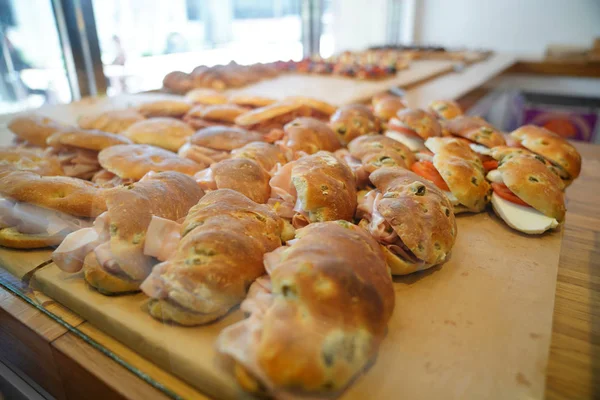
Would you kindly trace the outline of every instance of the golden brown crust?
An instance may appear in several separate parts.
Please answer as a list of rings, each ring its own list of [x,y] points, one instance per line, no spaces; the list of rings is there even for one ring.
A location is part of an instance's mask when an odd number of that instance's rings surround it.
[[[280,117],[286,114],[297,112],[299,110],[307,107],[300,103],[296,103],[281,101],[265,106],[250,111],[237,117],[235,120],[236,125],[243,126],[248,126],[263,123],[266,121]]]
[[[502,173],[502,177],[505,184],[513,193],[537,210],[546,215],[553,218],[560,222],[564,221],[565,211],[565,206],[563,188],[563,184],[559,177],[548,169],[544,163],[534,157],[523,155],[516,155],[502,161],[498,169]]]
[[[90,115],[80,117],[78,120],[79,127],[85,129],[95,129],[112,133],[120,133],[126,130],[130,126],[137,122],[145,119],[143,115],[133,109],[125,109],[121,110],[112,110]]]
[[[210,192],[195,206],[191,209],[182,225],[182,238],[175,253],[168,261],[157,266],[143,286],[143,290],[153,298],[169,302],[181,308],[181,313],[171,313],[176,323],[189,324],[190,319],[185,314],[190,312],[194,318],[200,314],[211,314],[216,318],[225,313],[243,299],[250,283],[264,273],[263,254],[281,245],[280,239],[282,222],[268,206],[256,204],[246,197],[232,190],[224,189]],[[201,289],[202,296],[197,295]]]
[[[451,120],[444,122],[444,128],[452,135],[459,136],[481,145],[491,148],[497,146],[502,146],[506,144],[503,134],[496,128],[482,118],[478,117],[463,116],[459,116]]]
[[[59,233],[54,235],[49,235],[45,233],[32,234],[30,233],[22,233],[14,228],[10,227],[0,229],[0,246],[19,249],[31,249],[58,246],[64,238],[64,234]]]
[[[190,136],[194,134],[194,130],[187,124],[177,119],[165,117],[158,117],[145,120],[135,123],[122,133],[134,142],[140,144],[146,144],[159,147],[176,152],[187,140]]]
[[[396,119],[402,123],[407,129],[423,139],[428,139],[426,138],[441,136],[441,126],[437,120],[430,114],[420,109],[411,109],[407,108],[399,111],[396,115]]]
[[[435,100],[430,102],[428,106],[429,111],[434,114],[437,118],[446,120],[450,120],[463,115],[463,112],[460,106],[457,102],[450,100]]]
[[[11,169],[29,171],[44,176],[54,176],[63,175],[63,171],[60,162],[57,157],[44,153],[41,149],[10,146],[4,147],[0,145],[0,168],[4,170]]]
[[[148,274],[153,263],[153,258],[143,255],[146,233],[153,215],[175,221],[186,216],[190,208],[198,202],[204,193],[192,178],[177,172],[163,172],[152,175],[140,182],[107,190],[105,195],[110,223],[110,248],[112,256],[123,273],[133,280],[143,280]]]
[[[258,370],[263,384],[273,393],[298,392],[323,396],[339,393],[373,360],[385,335],[387,323],[394,308],[395,297],[390,276],[377,243],[362,229],[344,221],[311,224],[298,232],[294,244],[269,256],[277,257],[270,269],[272,294],[263,313],[257,313],[223,332],[218,341],[219,350],[230,355],[247,370]],[[260,333],[255,340],[237,344],[235,332],[253,336],[255,330]],[[250,381],[243,380],[245,388],[262,389],[252,375]],[[238,369],[237,379],[244,377]]]
[[[223,105],[200,106],[196,106],[187,113],[185,117],[186,120],[193,119],[205,119],[214,122],[223,122],[229,124],[233,124],[238,116],[248,111],[246,108],[232,104],[221,104]]]
[[[113,146],[104,150],[99,153],[98,158],[100,165],[105,169],[124,179],[130,179],[139,180],[147,173],[151,171],[159,172],[166,171],[175,171],[183,173],[191,176],[206,166],[197,163],[188,159],[178,157],[175,153],[156,147],[148,145],[134,144],[132,145],[121,145]]]
[[[66,125],[47,117],[39,115],[31,115],[27,116],[20,116],[13,119],[8,123],[8,129],[10,130],[20,139],[39,147],[47,147],[46,141],[48,137],[54,133],[67,127]]]
[[[326,151],[333,152],[341,148],[341,144],[338,138],[331,128],[325,123],[317,119],[309,117],[301,117],[295,119],[284,126],[284,130],[285,134],[282,143],[285,147],[291,149],[294,153],[303,152],[310,155],[322,150]]]
[[[515,155],[519,154],[524,155],[534,156],[535,154],[524,148],[520,147],[512,147],[507,145],[505,146],[497,146],[491,149],[491,155],[495,160],[500,161],[506,157],[511,155]]]
[[[72,215],[82,217],[96,217],[107,209],[102,189],[89,182],[74,178],[59,176],[41,176],[29,171],[9,170],[2,170],[0,174],[0,194],[20,202],[25,202],[66,213]]]
[[[121,144],[132,144],[133,142],[128,138],[118,134],[115,134],[98,130],[85,130],[73,127],[55,133],[48,138],[47,141],[47,145],[55,148],[68,147],[74,147],[96,151],[100,151],[108,147]]]
[[[407,106],[405,102],[400,97],[392,95],[386,95],[384,96],[379,96],[372,99],[373,112],[376,117],[383,121],[388,121],[392,118],[395,117],[398,111],[406,108]]]
[[[334,221],[339,219],[351,221],[354,215],[357,203],[356,184],[354,176],[349,167],[330,153],[322,151],[312,155],[303,157],[293,163],[291,175],[292,181],[303,210],[307,213],[310,222]]]
[[[379,133],[381,129],[380,121],[365,105],[347,105],[339,108],[330,118],[330,125],[342,144],[346,145],[356,137],[369,134]]]
[[[531,151],[544,157],[567,172],[569,176],[568,184],[579,176],[581,168],[581,157],[577,150],[566,140],[546,129],[531,125],[527,125],[519,128],[511,133],[510,136],[519,141],[521,145]]]
[[[258,96],[247,95],[241,94],[233,95],[229,97],[228,101],[233,104],[244,107],[256,108],[261,107],[267,106],[276,102],[276,100],[269,98]]]
[[[204,147],[216,150],[230,151],[241,147],[249,143],[257,141],[264,141],[263,136],[258,133],[235,127],[221,126],[214,126],[199,130],[195,134],[190,137],[189,141],[192,145]]]
[[[186,95],[186,99],[190,101],[195,104],[213,105],[216,104],[225,104],[228,100],[227,96],[219,92],[214,90],[201,88],[197,88],[189,91]]]
[[[126,277],[117,276],[109,273],[101,267],[94,252],[90,252],[85,258],[83,267],[84,277],[85,281],[99,292],[105,295],[114,295],[138,292],[139,290],[140,281],[131,280]]]
[[[433,164],[461,205],[465,206],[469,211],[476,212],[480,212],[484,210],[487,204],[491,199],[491,187],[485,178],[483,165],[478,155],[463,141],[456,138],[447,137],[445,138],[431,138],[426,141],[426,145],[430,150],[434,152]]]
[[[378,207],[379,212],[392,227],[407,248],[419,259],[431,266],[444,261],[454,245],[457,230],[452,205],[443,193],[431,182],[410,171],[395,167],[380,169],[371,174],[370,179],[375,186],[383,195]],[[400,272],[406,274],[424,267],[413,264],[413,270],[404,270]]]
[[[388,137],[380,135],[367,135],[356,138],[347,145],[351,155],[361,161],[369,173],[379,168],[387,166],[388,167],[396,166],[410,169],[411,165],[415,162],[415,157],[408,147],[401,143]]]
[[[212,174],[218,189],[231,189],[243,194],[253,201],[262,204],[266,203],[270,196],[270,188],[269,184],[270,176],[258,163],[251,159],[239,158],[231,158],[211,165]]]
[[[178,118],[184,115],[192,108],[192,104],[189,102],[181,100],[169,99],[164,100],[158,100],[144,103],[138,106],[138,112],[139,112],[146,117],[150,118],[155,117],[171,117]]]
[[[313,109],[324,116],[329,117],[336,111],[337,107],[334,106],[328,103],[311,97],[297,96],[286,97],[285,101],[290,102],[296,104],[301,104]]]
[[[169,73],[164,77],[163,82],[163,87],[174,93],[184,94],[192,89],[192,79],[190,75],[184,72],[180,71],[174,71]]]
[[[231,154],[232,158],[242,158],[256,161],[265,171],[270,171],[278,164],[283,165],[288,162],[283,151],[279,146],[273,144],[262,142],[252,142],[238,149],[233,150]]]

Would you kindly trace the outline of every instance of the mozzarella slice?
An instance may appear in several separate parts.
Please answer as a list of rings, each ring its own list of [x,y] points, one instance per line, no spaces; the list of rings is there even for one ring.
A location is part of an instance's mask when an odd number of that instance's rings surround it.
[[[474,143],[470,143],[470,148],[475,152],[479,154],[491,156],[491,151],[488,147]]]
[[[459,200],[458,200],[454,194],[448,191],[443,191],[443,192],[450,201],[453,206],[456,206],[460,204]]]
[[[522,206],[508,201],[493,193],[491,201],[495,212],[500,217],[512,228],[528,234],[540,234],[550,229],[554,229],[559,225],[557,220],[545,215],[531,207]]]
[[[500,171],[496,169],[489,171],[486,177],[490,182],[499,183],[503,183],[503,180],[502,175]]]
[[[424,141],[421,139],[411,135],[407,135],[396,131],[389,130],[385,132],[385,136],[400,142],[408,147],[412,152],[416,151],[426,149],[424,145]]]

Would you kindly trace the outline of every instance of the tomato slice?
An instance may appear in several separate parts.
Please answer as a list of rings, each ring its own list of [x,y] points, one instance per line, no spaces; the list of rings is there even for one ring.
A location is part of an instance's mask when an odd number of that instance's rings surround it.
[[[444,191],[450,191],[448,186],[434,166],[432,162],[428,161],[418,161],[411,166],[411,170],[418,175],[423,177],[431,181],[439,188]]]
[[[391,130],[405,134],[409,136],[414,137],[421,139],[422,139],[415,131],[409,128],[407,128],[401,125],[396,125],[393,120],[389,120],[387,128]]]
[[[505,184],[493,182],[491,185],[495,193],[502,198],[513,203],[528,207],[532,207],[522,200],[511,191]]]
[[[494,160],[490,160],[486,161],[483,161],[483,166],[486,172],[493,170],[498,168],[498,161]]]

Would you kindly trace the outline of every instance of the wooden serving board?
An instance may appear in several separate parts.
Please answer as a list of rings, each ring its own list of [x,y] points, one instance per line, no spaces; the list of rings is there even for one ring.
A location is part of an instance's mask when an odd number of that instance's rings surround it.
[[[0,247],[0,266],[10,273],[13,276],[20,280],[25,277],[41,264],[51,259],[52,250],[48,249],[40,249],[26,250],[12,249],[4,247]]]
[[[371,398],[445,399],[484,398],[488,399],[523,398],[540,399],[544,394],[545,372],[549,350],[556,279],[562,231],[531,238],[513,231],[490,212],[476,215],[461,215],[458,219],[458,237],[450,260],[443,265],[421,273],[395,279],[396,307],[376,363],[341,398],[348,400]],[[146,300],[144,294],[116,297],[104,297],[84,284],[80,274],[67,275],[52,264],[35,273],[34,278],[43,292],[74,311],[99,328],[166,370],[178,376],[209,395],[224,399],[245,397],[218,359],[214,349],[215,339],[222,328],[242,318],[240,311],[235,311],[219,322],[204,327],[188,328],[161,324],[144,312]]]
[[[360,80],[335,76],[304,74],[283,74],[272,79],[267,79],[243,88],[229,90],[228,93],[254,95],[280,99],[290,96],[304,96],[313,97],[337,105],[341,105],[365,101],[377,94],[385,91],[393,87],[404,87],[416,84],[453,71],[456,62],[445,60],[424,60],[422,61],[413,61],[407,69],[399,71],[395,77],[381,80]]]

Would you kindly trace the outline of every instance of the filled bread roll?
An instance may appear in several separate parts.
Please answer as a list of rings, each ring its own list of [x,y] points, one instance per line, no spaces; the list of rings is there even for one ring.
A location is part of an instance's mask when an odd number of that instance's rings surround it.
[[[249,108],[253,108],[251,109],[267,106],[276,102],[276,100],[269,98],[258,96],[249,95],[241,94],[236,94],[238,95],[233,95],[228,98],[228,102],[235,105],[242,107]]]
[[[182,100],[172,99],[166,99],[164,100],[160,100],[145,102],[138,106],[137,109],[139,113],[148,118],[165,117],[182,118],[192,107],[191,102]]]
[[[90,225],[88,218],[97,216],[107,209],[103,191],[93,184],[79,179],[60,176],[41,176],[30,171],[18,170],[10,168],[0,168],[0,245],[15,248],[34,248],[58,245],[67,234]]]
[[[556,171],[567,187],[570,183],[579,176],[581,169],[581,157],[575,147],[566,140],[550,131],[544,128],[531,125],[527,125],[519,128],[510,134],[511,138],[517,141],[523,147],[543,157],[556,167]]]
[[[295,395],[321,398],[337,395],[373,362],[386,332],[387,323],[393,312],[395,298],[390,275],[379,246],[363,229],[345,221],[337,221],[312,224],[298,231],[292,244],[265,255],[265,266],[269,276],[260,278],[251,286],[248,297],[242,304],[241,309],[249,314],[248,318],[224,329],[217,340],[217,350],[234,360],[234,372],[239,384],[247,391],[276,398],[291,398]]]
[[[16,135],[17,142],[44,148],[47,147],[47,138],[56,132],[61,130],[67,127],[67,125],[47,117],[39,115],[23,115],[25,116],[14,117],[8,124],[8,129]]]
[[[446,197],[434,184],[405,169],[394,167],[385,167],[377,170],[371,174],[370,179],[376,189],[369,192],[362,198],[357,209],[357,217],[361,219],[360,223],[381,245],[393,275],[403,275],[426,269],[445,261],[450,253],[455,241],[457,232],[455,218],[450,201]]]
[[[482,118],[478,117],[463,116],[459,116],[449,121],[444,121],[443,126],[446,135],[450,135],[465,139],[472,149],[479,154],[486,156],[490,156],[490,149],[497,146],[502,146],[506,144],[503,134],[496,128]]]
[[[558,227],[564,220],[565,216],[564,184],[557,174],[553,172],[553,166],[549,166],[542,157],[530,153],[526,150],[522,151],[516,150],[510,152],[506,150],[501,153],[496,151],[495,156],[500,159],[498,168],[488,172],[487,177],[492,183],[493,192],[491,201],[495,212],[501,218],[512,228],[528,234],[539,234]]]
[[[368,135],[359,137],[348,143],[348,150],[337,154],[342,154],[345,160],[352,169],[356,179],[358,188],[365,188],[370,184],[369,175],[378,168],[397,166],[403,168],[410,169],[412,165],[415,161],[415,157],[408,147],[397,141],[382,135]]]
[[[28,171],[43,176],[57,176],[64,175],[59,158],[39,148],[30,148],[18,146],[0,146],[0,169],[5,170],[13,169],[16,170]]]
[[[341,148],[341,143],[331,128],[324,122],[314,118],[308,117],[303,117],[295,119],[284,126],[284,136],[278,143],[290,153],[289,158],[296,159],[306,154],[310,155],[322,150],[326,151],[333,152]]]
[[[184,116],[184,121],[195,129],[201,129],[216,125],[225,126],[233,126],[236,118],[249,110],[243,107],[232,104],[220,104],[218,105],[212,105],[208,106],[200,105],[193,108]]]
[[[224,104],[228,102],[228,99],[226,95],[217,91],[210,89],[202,88],[199,88],[188,91],[185,98],[195,104],[207,105]]]
[[[270,141],[275,138],[275,132],[281,132],[285,124],[299,117],[306,117],[311,115],[311,108],[301,103],[296,103],[288,101],[280,101],[264,107],[257,108],[250,111],[239,116],[235,119],[235,124],[245,129],[259,132],[265,135],[265,140]]]
[[[429,111],[439,119],[446,120],[450,120],[463,115],[463,112],[460,106],[457,102],[450,100],[435,100],[430,102],[428,106]]]
[[[303,157],[280,168],[270,180],[271,194],[269,202],[281,217],[291,220],[292,225],[297,229],[310,223],[337,220],[352,220],[356,207],[356,186],[355,179],[351,170],[346,163],[340,161],[332,153],[322,151],[312,155]]]
[[[408,107],[401,97],[396,96],[389,94],[385,94],[381,96],[377,96],[373,97],[372,102],[373,111],[374,115],[382,121],[386,122],[395,117],[398,111],[399,111]]]
[[[120,133],[126,130],[130,126],[137,122],[144,120],[144,116],[134,109],[123,109],[121,110],[112,110],[80,117],[77,122],[79,126],[84,129],[94,129],[112,133]]]
[[[189,137],[193,135],[195,131],[186,123],[178,119],[167,117],[156,117],[134,123],[125,130],[122,134],[134,142],[140,144],[146,144],[166,149],[175,152],[185,143]]]
[[[455,213],[466,212],[482,212],[491,199],[491,188],[485,177],[483,165],[477,154],[461,139],[447,137],[441,138],[429,138],[424,144],[434,153],[432,162],[423,160],[413,164],[412,170],[418,174],[430,180],[440,188],[453,204]]]
[[[147,277],[157,260],[148,254],[146,247],[153,245],[153,255],[168,245],[167,238],[163,236],[163,225],[168,225],[186,216],[189,209],[199,201],[204,194],[192,178],[177,172],[151,173],[139,182],[128,185],[106,190],[104,195],[108,210],[97,218],[93,227],[82,229],[69,235],[54,252],[52,256],[55,263],[63,270],[69,272],[77,272],[83,268],[86,281],[103,294],[117,294],[139,290],[139,285]],[[152,217],[160,217],[157,223]]]
[[[278,146],[273,144],[262,142],[252,142],[231,152],[231,157],[235,159],[247,159],[256,161],[265,171],[270,172],[272,171],[277,167],[287,163],[287,159],[283,150]]]
[[[302,96],[293,96],[285,98],[285,101],[297,104],[301,104],[309,108],[310,112],[309,117],[324,121],[328,121],[332,114],[334,114],[336,110],[336,107],[328,103],[314,98]]]
[[[337,135],[339,140],[343,145],[347,145],[352,140],[359,136],[376,133],[380,133],[381,127],[379,119],[373,115],[369,108],[363,105],[356,104],[339,107],[330,119],[330,126]]]
[[[200,202],[190,210],[179,231],[181,237],[176,249],[165,261],[154,268],[152,273],[142,285],[142,289],[151,299],[147,309],[153,317],[166,322],[173,322],[183,325],[197,325],[211,322],[222,316],[244,299],[249,286],[255,279],[264,274],[263,255],[281,245],[282,220],[267,206],[255,203],[240,193],[227,189],[221,189],[206,194]]]
[[[412,151],[416,151],[425,149],[424,141],[431,137],[441,136],[442,132],[442,128],[439,122],[430,114],[420,109],[411,109],[407,108],[398,111],[395,117],[391,118],[388,123],[385,135],[404,144]]]
[[[179,156],[189,159],[201,164],[208,165],[229,158],[232,150],[242,147],[252,142],[265,141],[262,135],[256,132],[250,131],[236,127],[222,126],[212,126],[198,131],[189,138],[188,142],[181,147],[178,152]]]

